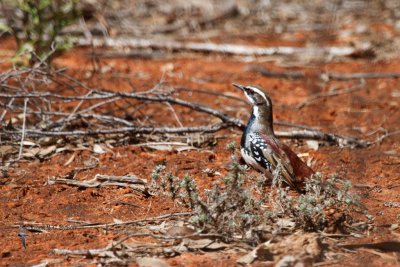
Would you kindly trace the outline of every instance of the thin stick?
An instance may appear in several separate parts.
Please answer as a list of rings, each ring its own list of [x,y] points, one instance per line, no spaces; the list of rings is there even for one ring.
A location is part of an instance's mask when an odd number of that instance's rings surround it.
[[[304,72],[294,71],[286,71],[284,72],[272,71],[262,66],[256,65],[249,65],[245,67],[246,70],[258,72],[264,76],[269,77],[276,78],[295,79],[302,79],[306,78],[306,74]]]
[[[84,100],[81,100],[74,108],[70,114],[69,114],[67,118],[65,118],[62,122],[62,127],[61,125],[60,129],[64,129],[67,122],[69,122],[75,115],[77,111],[81,106],[84,102]],[[88,96],[92,93],[91,91],[86,94]]]
[[[101,106],[118,100],[122,98],[118,97],[114,97],[110,99],[108,99],[106,100],[95,104],[85,109],[84,109],[77,113],[79,114],[82,114],[97,108]]]
[[[248,102],[242,98],[230,95],[223,93],[207,90],[196,89],[192,89],[184,87],[176,87],[175,86],[174,91],[184,91],[197,93],[201,94],[205,94],[222,97],[229,99],[230,99],[245,103],[247,104]]]
[[[386,138],[391,136],[398,135],[400,134],[400,130],[395,130],[397,131],[389,132],[378,138],[374,141],[369,144],[381,143],[379,142],[381,142]]]
[[[180,127],[183,127],[183,125],[178,116],[175,110],[170,103],[166,103],[166,104],[171,111],[175,119]]]
[[[20,160],[22,155],[23,148],[23,144],[25,136],[26,117],[27,104],[29,99],[25,97],[24,102],[23,118],[22,131],[20,145],[18,156],[17,160]]]
[[[0,118],[0,125],[3,119],[7,113],[7,108],[10,108],[13,103],[15,99],[16,98],[11,98],[7,105],[6,105],[5,109],[1,115]]]
[[[312,102],[320,98],[324,98],[329,97],[336,96],[344,94],[347,94],[363,88],[365,84],[365,80],[363,79],[361,79],[359,84],[346,88],[340,90],[336,90],[325,93],[318,93],[311,96],[305,100],[301,103],[296,106],[299,110],[300,109]]]

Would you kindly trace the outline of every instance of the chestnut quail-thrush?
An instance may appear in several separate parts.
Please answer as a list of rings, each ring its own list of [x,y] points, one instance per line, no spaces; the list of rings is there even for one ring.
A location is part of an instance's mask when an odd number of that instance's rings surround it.
[[[283,181],[293,188],[298,189],[301,184],[304,180],[312,175],[315,172],[309,167],[286,145],[278,140],[275,135],[273,129],[272,101],[268,95],[261,88],[254,86],[244,86],[237,84],[232,84],[236,87],[242,90],[252,105],[252,112],[250,118],[241,138],[241,154],[245,162],[252,167],[264,173],[268,178],[272,179],[274,171],[279,168]]]

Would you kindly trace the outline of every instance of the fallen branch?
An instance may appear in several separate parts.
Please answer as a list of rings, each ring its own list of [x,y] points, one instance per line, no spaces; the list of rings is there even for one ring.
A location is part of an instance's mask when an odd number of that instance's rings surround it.
[[[215,132],[223,128],[226,128],[234,125],[223,123],[212,126],[186,127],[166,128],[168,127],[160,128],[138,127],[125,127],[117,129],[97,130],[90,130],[84,131],[80,130],[72,131],[43,131],[31,129],[24,130],[26,135],[39,136],[83,136],[103,134],[130,133],[155,134],[156,133],[175,133],[180,134],[184,133],[209,132]],[[327,133],[315,130],[302,129],[304,130],[280,131],[275,131],[276,136],[281,138],[298,139],[307,139],[323,141],[335,144],[341,147],[347,146],[356,147],[366,147],[371,144],[366,141],[331,133]],[[21,134],[21,131],[15,130],[10,130],[2,129],[3,132],[7,134]]]
[[[112,116],[95,114],[96,113],[82,113],[82,111],[80,111],[80,112],[71,117],[70,120],[74,119],[78,117],[87,118],[93,118],[97,119],[101,121],[116,123],[122,124],[122,125],[130,127],[134,126],[132,123],[124,119]],[[58,116],[67,116],[72,113],[60,112],[45,112],[31,111],[27,111],[27,114],[43,115]],[[59,122],[54,122],[54,124],[59,124]]]
[[[323,72],[317,75],[320,79],[324,81],[333,80],[343,81],[365,79],[393,79],[400,78],[400,73],[398,72],[390,73],[392,72],[386,73],[378,73],[374,72],[370,73],[353,73],[345,74],[333,72]],[[293,79],[304,79],[308,77],[305,72],[295,71],[272,71],[262,66],[256,65],[250,65],[246,66],[246,70],[255,71],[266,77],[278,78]]]
[[[132,134],[136,133],[145,134],[168,133],[182,134],[186,133],[211,132],[215,132],[224,128],[226,128],[233,125],[227,123],[221,123],[208,126],[186,127],[177,127],[173,128],[167,127],[160,127],[156,128],[150,127],[123,127],[115,129],[101,129],[82,131],[84,130],[62,131],[44,131],[33,129],[26,129],[25,132],[26,135],[35,136],[85,136],[103,134],[107,134],[128,133]],[[2,132],[8,134],[15,134],[20,135],[22,131],[18,130],[9,130],[2,128],[0,133]]]
[[[336,144],[342,147],[348,146],[353,147],[366,147],[370,145],[370,143],[366,141],[357,139],[352,137],[348,137],[336,134],[330,133],[326,133],[316,130],[309,130],[303,129],[305,130],[295,130],[288,132],[275,131],[275,134],[279,137],[283,138],[298,139],[309,139],[323,141]]]
[[[354,53],[356,49],[352,47],[288,47],[284,46],[272,47],[258,47],[242,45],[230,44],[203,43],[197,42],[181,42],[165,40],[127,38],[129,37],[109,38],[104,38],[82,39],[78,40],[77,45],[83,46],[106,47],[118,48],[123,47],[140,48],[163,49],[173,51],[184,51],[208,53],[221,53],[234,55],[253,56],[289,55],[300,54],[322,55],[333,56],[348,56]]]
[[[92,188],[97,187],[112,186],[129,187],[141,193],[146,193],[147,195],[147,190],[145,186],[147,182],[145,179],[141,179],[136,177],[132,175],[120,176],[112,176],[106,175],[96,174],[93,179],[81,181],[69,179],[59,178],[48,178],[48,185],[59,184],[63,184],[75,186],[83,188]]]
[[[254,71],[258,72],[264,76],[269,77],[276,78],[295,79],[303,79],[307,77],[305,73],[304,72],[296,71],[283,71],[285,72],[272,71],[262,66],[256,65],[249,65],[245,67],[245,70],[250,71]]]
[[[176,217],[182,217],[191,216],[195,213],[191,212],[178,212],[176,213],[172,213],[160,215],[160,216],[141,219],[122,222],[108,223],[91,223],[79,225],[52,225],[40,223],[26,222],[21,223],[24,228],[30,231],[35,231],[58,230],[71,230],[93,228],[102,228],[109,229],[115,227],[120,227],[130,225],[134,225],[144,223],[154,222],[171,218]],[[14,227],[19,227],[21,224],[19,223],[14,225]]]
[[[396,73],[374,73],[376,72],[368,73],[357,73],[343,74],[331,72],[326,74],[328,79],[333,80],[346,81],[356,79],[393,79],[400,78],[400,73],[394,72]]]

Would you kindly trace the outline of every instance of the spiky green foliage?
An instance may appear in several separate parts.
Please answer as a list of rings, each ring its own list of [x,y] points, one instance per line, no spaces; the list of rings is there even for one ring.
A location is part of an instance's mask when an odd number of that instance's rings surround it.
[[[229,143],[228,147],[231,152],[231,161],[229,173],[218,182],[213,184],[212,188],[199,192],[195,180],[186,174],[181,180],[170,173],[161,175],[160,183],[162,192],[172,197],[175,201],[192,209],[195,213],[191,218],[191,222],[196,228],[205,232],[219,234],[227,238],[234,237],[239,237],[252,243],[258,243],[260,230],[272,233],[280,230],[280,222],[285,221],[293,225],[292,230],[324,231],[333,226],[341,226],[352,223],[351,214],[356,209],[362,209],[357,196],[351,193],[351,184],[347,181],[343,181],[334,175],[328,179],[323,179],[322,175],[316,174],[305,183],[305,194],[296,194],[283,185],[279,170],[275,172],[273,181],[268,181],[264,176],[256,179],[246,173],[246,167],[239,164],[235,157],[235,146]]]

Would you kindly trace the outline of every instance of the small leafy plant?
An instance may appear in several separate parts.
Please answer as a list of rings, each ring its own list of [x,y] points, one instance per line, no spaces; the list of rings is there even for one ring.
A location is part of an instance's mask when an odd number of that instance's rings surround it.
[[[343,226],[345,222],[350,223],[352,220],[351,213],[357,210],[361,212],[365,208],[360,204],[358,196],[350,192],[352,187],[350,182],[341,180],[337,175],[332,175],[329,179],[324,179],[321,174],[317,173],[305,182],[305,193],[296,197],[290,196],[287,188],[278,187],[271,189],[276,192],[276,197],[272,199],[275,208],[273,210],[278,217],[288,217],[293,219],[298,227],[310,231],[322,231],[326,230],[335,231],[339,227]]]
[[[32,65],[37,62],[44,61],[50,62],[52,58],[62,51],[72,46],[72,43],[58,38],[62,29],[80,17],[78,6],[79,0],[3,0],[2,8],[6,15],[8,24],[8,28],[16,40],[18,48],[16,55],[14,59],[17,63],[27,61]],[[9,11],[4,11],[7,8]]]
[[[231,153],[230,172],[218,183],[214,183],[211,189],[199,192],[195,180],[187,174],[180,179],[165,171],[165,167],[157,166],[152,176],[154,183],[161,185],[157,188],[163,193],[168,195],[179,204],[191,208],[194,214],[190,219],[195,228],[207,233],[219,234],[226,239],[233,238],[239,238],[253,244],[260,242],[260,231],[272,233],[281,230],[281,221],[290,222],[292,231],[300,229],[308,231],[335,231],[347,224],[352,224],[352,212],[363,209],[359,202],[358,197],[350,192],[351,184],[347,181],[342,181],[335,175],[328,179],[323,179],[322,175],[316,174],[305,183],[305,194],[296,195],[290,192],[288,188],[283,186],[279,171],[275,172],[271,187],[266,186],[268,180],[264,177],[255,178],[246,173],[247,168],[239,164],[235,156],[235,147],[232,143],[226,147]]]

